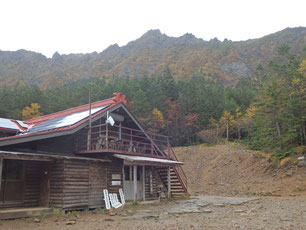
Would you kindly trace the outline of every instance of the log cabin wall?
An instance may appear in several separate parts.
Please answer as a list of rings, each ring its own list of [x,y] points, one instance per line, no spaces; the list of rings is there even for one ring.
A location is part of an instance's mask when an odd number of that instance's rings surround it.
[[[104,207],[104,199],[103,190],[108,188],[107,187],[107,182],[106,169],[105,165],[101,162],[90,162],[89,165],[89,207],[90,209],[95,208]]]
[[[64,165],[64,160],[57,160],[53,162],[52,163],[50,173],[50,186],[49,205],[50,207],[59,208],[63,208],[63,199],[64,193],[63,195],[64,187],[64,177],[65,179],[64,171],[65,163]]]
[[[107,183],[107,188],[110,194],[111,193],[115,193],[119,194],[119,190],[120,188],[123,189],[123,161],[124,160],[113,157],[110,157],[111,163],[107,163],[106,165]],[[120,175],[120,177],[121,178],[117,179],[119,177],[116,177]],[[114,184],[118,184],[119,185],[114,185]]]
[[[60,208],[67,210],[72,210],[103,207],[104,205],[103,189],[107,188],[107,176],[105,163],[101,162],[91,162],[80,160],[58,160],[52,164],[50,180],[50,201],[49,203],[51,207]]]
[[[80,160],[64,160],[64,179],[63,200],[63,204],[62,208],[66,210],[79,209],[84,209],[88,208],[89,204],[89,199],[88,195],[89,191],[89,162]]]

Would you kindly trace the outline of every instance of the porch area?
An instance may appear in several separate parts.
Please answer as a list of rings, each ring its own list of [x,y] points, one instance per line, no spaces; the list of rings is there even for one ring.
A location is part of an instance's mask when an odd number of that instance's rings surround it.
[[[75,148],[76,154],[83,155],[87,155],[112,154],[117,157],[125,160],[131,167],[131,165],[135,166],[135,161],[137,166],[154,166],[159,169],[157,170],[161,176],[166,186],[168,186],[168,172],[170,176],[173,186],[177,188],[181,188],[187,194],[187,178],[182,168],[182,162],[178,163],[172,163],[175,162],[179,162],[172,147],[168,136],[147,132],[141,129],[130,128],[122,125],[126,123],[121,122],[117,125],[110,125],[104,122],[106,120],[102,120],[97,123],[97,122],[90,127],[88,127],[78,134]],[[162,165],[171,166],[169,170],[159,167],[157,167]],[[175,191],[173,190],[172,194],[174,195]],[[131,185],[132,188],[135,185]]]

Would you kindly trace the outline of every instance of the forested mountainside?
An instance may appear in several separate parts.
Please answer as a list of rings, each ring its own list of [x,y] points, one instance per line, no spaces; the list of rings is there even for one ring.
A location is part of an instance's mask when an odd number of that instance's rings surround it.
[[[290,52],[295,54],[302,49],[306,42],[306,27],[299,27],[297,28],[288,28],[281,31],[261,38],[238,42],[234,42],[227,40],[221,41],[214,39],[207,41],[197,38],[191,34],[186,34],[180,37],[170,37],[162,33],[158,30],[150,30],[137,40],[130,42],[125,46],[120,47],[116,44],[109,47],[100,53],[78,54],[61,55],[56,52],[52,58],[48,58],[41,54],[25,50],[11,51],[0,51],[0,85],[11,85],[19,81],[23,81],[30,85],[38,85],[42,88],[61,86],[71,82],[96,77],[128,76],[135,77],[148,76],[161,74],[168,66],[171,70],[175,79],[179,79],[188,78],[194,74],[198,74],[205,75],[208,80],[219,81],[226,85],[231,86],[235,85],[240,79],[249,78],[253,78],[258,64],[264,65],[276,55],[278,49],[282,44],[286,44],[291,47]]]

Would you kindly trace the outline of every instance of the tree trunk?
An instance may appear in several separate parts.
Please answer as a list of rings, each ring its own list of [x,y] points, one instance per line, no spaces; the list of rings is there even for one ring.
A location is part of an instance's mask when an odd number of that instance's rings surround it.
[[[276,127],[278,136],[282,135],[281,134],[279,123],[280,122],[276,121]]]

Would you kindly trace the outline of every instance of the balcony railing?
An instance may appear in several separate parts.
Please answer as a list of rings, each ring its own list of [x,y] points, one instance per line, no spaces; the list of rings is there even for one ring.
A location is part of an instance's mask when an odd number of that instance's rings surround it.
[[[76,151],[79,152],[88,151],[109,150],[121,152],[134,153],[155,155],[162,156],[169,156],[169,146],[170,148],[169,138],[166,136],[152,133],[144,132],[140,130],[130,128],[117,125],[111,126],[107,124],[103,124],[99,125],[95,125],[90,128],[86,128],[86,132],[81,133],[77,138],[76,145]]]
[[[107,124],[99,124],[85,129],[85,132],[80,133],[77,138],[76,145],[76,152],[85,152],[89,153],[98,152],[113,152],[134,154],[137,155],[137,154],[163,157],[174,160],[179,161],[175,153],[172,148],[168,137],[163,135],[153,133],[145,132],[135,129],[118,125],[111,126]],[[187,178],[181,166],[177,164],[177,166],[173,168],[181,183],[185,191],[187,192]]]

